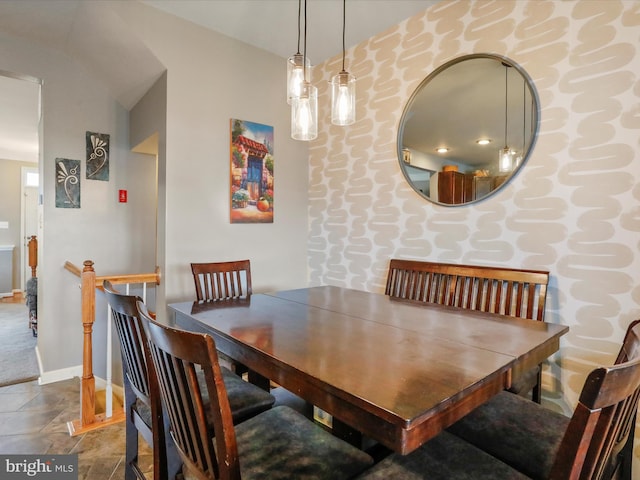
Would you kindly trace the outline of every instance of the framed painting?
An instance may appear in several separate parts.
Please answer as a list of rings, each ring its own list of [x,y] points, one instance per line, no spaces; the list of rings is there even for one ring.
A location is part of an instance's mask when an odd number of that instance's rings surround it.
[[[274,131],[273,127],[253,122],[235,119],[231,119],[230,160],[230,223],[273,223],[274,213],[274,161],[273,150]]]
[[[58,208],[80,208],[80,161],[61,158],[56,158],[56,175],[55,206]]]
[[[94,180],[109,181],[109,160],[110,138],[110,134],[105,134],[86,131],[86,178]]]

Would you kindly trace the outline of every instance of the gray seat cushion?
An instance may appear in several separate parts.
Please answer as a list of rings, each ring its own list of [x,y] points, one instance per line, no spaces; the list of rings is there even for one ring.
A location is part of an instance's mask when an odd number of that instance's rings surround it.
[[[236,426],[236,434],[241,473],[243,480],[255,479],[260,480],[337,480],[351,478],[373,463],[372,458],[362,451],[335,437],[287,406],[277,406]]]
[[[357,478],[359,480],[416,480],[420,479],[439,480],[477,480],[482,479],[513,480],[526,479],[527,477],[479,449],[446,431],[441,433],[413,452],[405,456],[394,454],[387,457]]]
[[[226,367],[221,368],[234,423],[240,422],[271,408],[275,401],[275,397],[269,393],[257,386],[245,381]],[[203,392],[203,398],[206,402],[206,388]],[[199,383],[204,386],[204,379]]]
[[[569,418],[522,397],[508,392],[501,392],[450,427],[448,431],[499,459],[532,478],[539,479],[548,479],[557,451],[569,423]]]

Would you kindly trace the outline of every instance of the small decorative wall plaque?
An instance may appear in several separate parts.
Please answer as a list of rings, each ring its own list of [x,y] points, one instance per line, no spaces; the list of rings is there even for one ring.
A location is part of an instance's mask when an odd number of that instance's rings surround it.
[[[86,131],[86,178],[96,180],[109,181],[109,154],[110,138],[109,134],[104,134]]]
[[[231,179],[230,193],[231,199],[230,217],[232,223],[273,223],[273,185],[274,159],[273,155],[274,127],[242,120],[231,119],[231,157],[230,161]]]
[[[55,204],[57,208],[80,208],[80,160],[75,160],[60,158],[56,158],[56,177]]]

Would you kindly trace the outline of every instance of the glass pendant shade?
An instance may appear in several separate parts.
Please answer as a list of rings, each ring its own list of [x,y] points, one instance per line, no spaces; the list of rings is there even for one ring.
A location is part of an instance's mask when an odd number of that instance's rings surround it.
[[[305,72],[310,72],[310,62],[309,58],[305,58],[303,54],[297,53],[287,59],[287,103],[290,104],[293,97],[300,96],[304,82],[308,80],[305,76]]]
[[[317,88],[309,83],[304,81],[300,97],[293,97],[291,101],[291,135],[293,139],[307,141],[317,138],[318,132]]]
[[[331,114],[331,120],[332,124],[344,126],[353,124],[356,119],[356,78],[352,75],[345,71],[341,71],[340,73],[332,77],[331,84],[332,95]]]
[[[506,145],[499,153],[499,172],[510,172],[513,170],[514,158],[514,152]]]

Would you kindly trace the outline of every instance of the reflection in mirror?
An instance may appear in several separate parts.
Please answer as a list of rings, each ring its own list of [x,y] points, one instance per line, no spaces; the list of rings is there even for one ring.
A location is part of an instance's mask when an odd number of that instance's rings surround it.
[[[521,67],[506,58],[488,54],[475,54],[457,58],[438,68],[420,84],[410,99],[401,118],[398,137],[398,156],[404,175],[413,188],[424,197],[436,203],[446,205],[462,205],[485,198],[499,189],[523,166],[533,147],[538,127],[538,97],[531,80]]]

